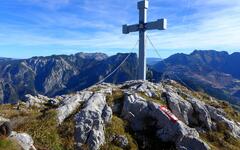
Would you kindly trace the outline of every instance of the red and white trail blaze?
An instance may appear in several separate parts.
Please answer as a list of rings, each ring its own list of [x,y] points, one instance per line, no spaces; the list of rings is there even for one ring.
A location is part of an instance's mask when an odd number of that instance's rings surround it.
[[[178,118],[166,107],[164,106],[160,106],[160,110],[164,112],[169,118],[171,121],[175,123],[178,122]]]

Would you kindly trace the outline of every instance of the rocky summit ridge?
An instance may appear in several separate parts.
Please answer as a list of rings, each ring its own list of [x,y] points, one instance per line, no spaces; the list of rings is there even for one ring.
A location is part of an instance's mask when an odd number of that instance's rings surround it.
[[[88,149],[92,150],[105,149],[166,149],[189,150],[229,149],[238,149],[240,138],[240,115],[232,109],[230,105],[225,102],[219,101],[205,94],[191,91],[172,80],[166,80],[159,83],[153,83],[146,81],[130,81],[117,85],[105,83],[97,85],[91,87],[75,93],[50,98],[40,95],[36,96],[26,95],[26,100],[18,105],[18,110],[35,110],[42,113],[40,116],[49,114],[55,112],[56,128],[65,128],[57,133],[65,140],[60,145],[60,149],[66,147],[74,149]],[[32,136],[34,144],[37,149],[51,149],[51,145],[41,143],[34,133],[28,133],[26,128],[27,133]],[[11,116],[9,121],[12,125],[16,117]],[[16,130],[22,126],[15,122]],[[0,115],[7,117],[5,113],[5,116],[0,110]],[[44,121],[52,120],[48,118],[49,119]],[[72,133],[67,135],[66,133]]]

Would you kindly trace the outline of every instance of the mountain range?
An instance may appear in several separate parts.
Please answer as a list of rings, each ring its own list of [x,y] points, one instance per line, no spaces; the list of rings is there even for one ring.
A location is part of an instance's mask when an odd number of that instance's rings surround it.
[[[108,56],[102,53],[78,53],[74,55],[54,55],[46,57],[35,57],[28,59],[16,59],[0,58],[0,103],[15,103],[19,100],[23,100],[26,94],[30,94],[35,95],[40,94],[52,97],[58,95],[67,94],[84,89],[95,84],[101,80],[114,70],[128,55],[119,53],[113,56]],[[189,54],[175,54],[163,60],[156,58],[149,58],[148,63],[149,71],[152,72],[150,77],[152,81],[158,82],[163,79],[169,78],[175,80],[191,89],[204,92],[219,99],[228,101],[240,110],[240,71],[239,67],[240,63],[240,53],[229,54],[226,52],[220,52],[212,50],[197,50]],[[125,63],[113,74],[105,80],[105,82],[116,83],[121,83],[128,80],[134,80],[137,76],[137,54],[131,53]]]
[[[240,68],[239,70],[240,62],[240,53],[229,54],[226,52],[220,52],[212,50],[196,50],[189,55],[185,54],[176,54],[171,56],[163,61],[161,61],[154,65],[151,65],[150,68],[156,72],[160,73],[162,76],[162,78],[172,78],[170,79],[178,80],[180,83],[185,84],[190,88],[198,91],[202,91],[220,99],[226,100],[233,104],[240,106]],[[161,79],[161,78],[157,79],[157,80]]]
[[[150,65],[154,65],[158,63],[158,62],[162,60],[163,59],[159,58],[158,58],[151,57],[147,58],[147,64]]]
[[[22,100],[26,94],[33,94],[31,95],[41,94],[52,97],[57,95],[69,93],[81,90],[94,84],[101,80],[111,72],[125,59],[128,54],[118,54],[110,57],[105,54],[99,53],[78,53],[74,55],[56,55],[45,57],[35,57],[28,59],[20,59],[16,60],[8,59],[2,59],[0,62],[0,103],[16,103],[19,99]],[[107,79],[106,82],[119,83],[131,79],[135,79],[136,70],[137,62],[137,54],[130,54],[129,58],[115,74]]]

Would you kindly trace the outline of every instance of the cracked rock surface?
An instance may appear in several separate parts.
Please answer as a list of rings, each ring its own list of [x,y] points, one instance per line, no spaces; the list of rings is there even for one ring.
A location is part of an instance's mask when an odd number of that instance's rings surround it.
[[[235,120],[229,117],[227,113],[222,109],[215,106],[220,103],[211,98],[207,101],[201,98],[194,93],[176,83],[175,81],[168,80],[161,83],[152,83],[145,81],[130,81],[117,85],[109,84],[105,83],[91,87],[82,91],[67,95],[63,95],[50,99],[55,101],[57,105],[57,118],[60,125],[67,119],[72,116],[74,121],[75,128],[74,133],[74,140],[76,149],[82,149],[87,148],[91,150],[97,150],[107,144],[111,144],[123,149],[129,148],[130,141],[126,135],[111,133],[107,133],[113,135],[106,136],[106,128],[109,124],[113,124],[112,117],[116,116],[125,122],[134,139],[140,145],[142,149],[147,148],[149,140],[144,141],[147,137],[146,132],[152,132],[151,136],[160,143],[172,143],[173,149],[182,150],[207,150],[212,148],[199,135],[216,130],[219,123],[225,124],[230,134],[234,137],[239,140],[240,136],[240,124]],[[38,103],[42,104],[42,101],[35,100],[34,104]],[[31,97],[30,105],[34,99],[38,97]],[[119,97],[116,93],[124,93]],[[105,139],[110,136],[113,139]],[[109,141],[112,143],[105,143]],[[213,102],[215,105],[211,105]]]

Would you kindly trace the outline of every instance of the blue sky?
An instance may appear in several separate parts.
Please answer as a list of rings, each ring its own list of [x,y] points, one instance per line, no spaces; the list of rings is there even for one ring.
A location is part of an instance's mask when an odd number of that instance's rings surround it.
[[[55,54],[70,54],[80,52],[103,52],[112,55],[118,52],[138,52],[137,48],[132,49],[138,37],[138,33],[133,33],[126,35],[121,34],[121,28],[122,24],[134,24],[138,22],[138,12],[136,4],[138,0],[43,0],[0,0],[0,57],[26,58],[34,56],[43,56]],[[185,53],[189,53],[195,49],[208,49],[225,50],[231,53],[240,51],[240,0],[149,0],[150,4],[148,21],[153,21],[162,18],[168,18],[168,30],[164,31],[155,31],[147,32],[158,49],[163,58],[172,54],[180,52]],[[156,54],[148,44],[147,51],[149,57],[156,57]]]

